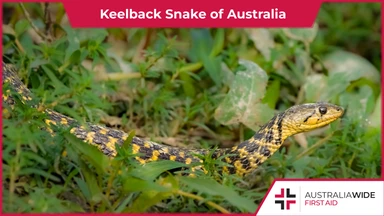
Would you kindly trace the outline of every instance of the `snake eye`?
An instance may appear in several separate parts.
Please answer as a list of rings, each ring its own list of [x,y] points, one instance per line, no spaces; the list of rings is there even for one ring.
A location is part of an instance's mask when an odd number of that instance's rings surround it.
[[[327,108],[325,107],[320,107],[319,110],[320,114],[323,115],[327,113]]]

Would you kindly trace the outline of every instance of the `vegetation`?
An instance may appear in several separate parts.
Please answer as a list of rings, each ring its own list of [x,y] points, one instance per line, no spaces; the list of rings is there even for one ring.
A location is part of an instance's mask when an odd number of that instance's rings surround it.
[[[133,160],[128,143],[120,149],[117,157],[111,160],[91,146],[85,145],[64,129],[54,136],[42,129],[42,114],[36,110],[19,104],[11,111],[9,105],[2,104],[10,112],[3,112],[3,212],[12,212],[254,212],[274,178],[379,178],[381,174],[381,148],[380,27],[380,4],[324,4],[314,27],[307,29],[71,29],[62,4],[50,4],[46,11],[47,4],[5,4],[3,27],[3,61],[14,64],[20,76],[45,108],[50,108],[79,120],[106,125],[168,145],[200,148],[229,147],[252,136],[254,131],[276,113],[297,104],[319,101],[328,101],[348,108],[344,118],[321,130],[289,139],[280,150],[258,169],[258,173],[245,180],[236,176],[218,174],[222,164],[207,157],[204,163],[210,172],[194,179],[167,172],[182,165],[165,161],[155,162],[142,166]]]

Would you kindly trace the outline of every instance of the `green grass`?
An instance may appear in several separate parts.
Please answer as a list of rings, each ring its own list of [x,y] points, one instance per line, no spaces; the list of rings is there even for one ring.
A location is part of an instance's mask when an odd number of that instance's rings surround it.
[[[381,151],[380,24],[380,4],[324,4],[317,19],[318,29],[268,29],[266,38],[254,30],[229,29],[72,29],[65,20],[63,8],[60,4],[50,5],[53,11],[52,28],[45,29],[44,11],[40,4],[24,4],[32,20],[27,20],[19,4],[5,4],[4,18],[7,24],[3,28],[3,60],[16,66],[19,75],[45,107],[50,108],[81,121],[103,124],[170,145],[199,148],[230,147],[249,137],[275,113],[296,104],[324,100],[348,108],[344,118],[316,134],[306,134],[307,147],[302,147],[295,138],[288,139],[285,145],[259,168],[255,175],[243,180],[236,176],[219,174],[222,164],[206,156],[204,162],[209,171],[207,175],[200,173],[196,180],[167,172],[185,165],[169,161],[161,161],[141,166],[133,159],[128,142],[120,149],[117,157],[111,161],[92,146],[85,145],[65,130],[60,130],[53,138],[47,131],[41,130],[43,115],[33,109],[18,104],[11,113],[3,113],[3,212],[226,212],[254,212],[274,178],[379,178],[381,174]],[[43,38],[39,38],[30,21],[38,28]],[[269,42],[274,44],[270,50],[262,47]],[[244,107],[237,106],[240,101],[251,105]],[[243,74],[252,74],[249,79]],[[235,91],[242,88],[244,92]]]

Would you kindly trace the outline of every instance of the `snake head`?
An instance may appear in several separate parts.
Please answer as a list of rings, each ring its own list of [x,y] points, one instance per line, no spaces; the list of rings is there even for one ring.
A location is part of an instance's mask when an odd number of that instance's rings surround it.
[[[284,118],[282,127],[283,135],[287,137],[291,135],[312,130],[325,126],[338,119],[344,114],[344,108],[329,103],[319,102],[317,103],[313,103],[305,104],[294,106],[290,108],[284,112]]]

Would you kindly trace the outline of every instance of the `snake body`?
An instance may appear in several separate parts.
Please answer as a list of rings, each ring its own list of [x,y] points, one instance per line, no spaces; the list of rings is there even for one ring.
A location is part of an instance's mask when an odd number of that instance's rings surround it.
[[[263,126],[250,138],[231,148],[214,149],[212,156],[215,159],[220,158],[229,165],[223,167],[223,172],[242,176],[253,171],[279,149],[285,140],[290,136],[299,133],[308,131],[325,126],[341,117],[344,112],[343,108],[329,103],[320,102],[293,106],[285,111],[276,115],[267,123]],[[55,125],[59,127],[69,127],[71,133],[86,143],[96,146],[101,151],[105,154],[112,157],[116,156],[116,144],[122,145],[129,135],[123,131],[89,123],[85,126],[73,119],[50,109],[46,109],[42,111],[47,115],[45,122],[50,130],[56,128],[50,126]],[[131,145],[133,153],[137,155],[134,159],[143,164],[151,161],[164,160],[171,160],[189,164],[203,161],[198,155],[203,155],[213,152],[208,149],[192,149],[173,147],[145,140],[135,136],[132,140]],[[12,90],[14,93],[23,104],[38,108],[39,102],[31,93],[18,77],[16,72],[12,66],[8,65],[3,62],[3,85],[8,85],[10,89],[3,91],[3,101],[12,106],[16,103],[15,97],[11,95]]]

